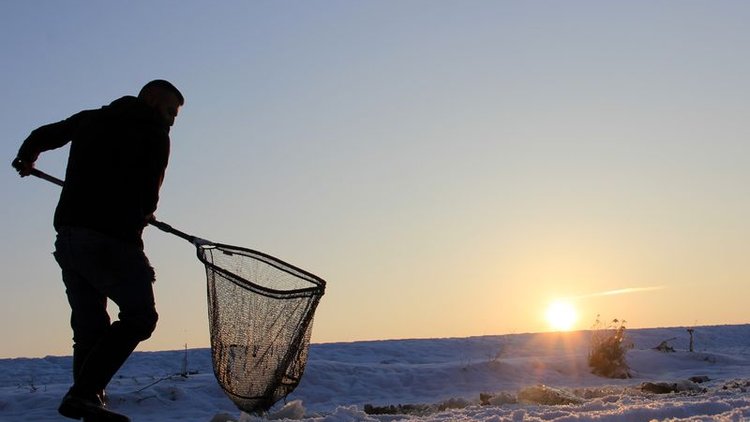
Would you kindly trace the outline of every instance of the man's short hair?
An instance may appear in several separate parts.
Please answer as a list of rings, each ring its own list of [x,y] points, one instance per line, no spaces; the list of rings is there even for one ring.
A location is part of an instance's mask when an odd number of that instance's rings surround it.
[[[175,94],[179,101],[180,105],[184,105],[184,98],[181,92],[171,83],[165,80],[157,79],[149,82],[141,89],[138,95],[139,98],[142,98],[149,90],[156,89],[164,90]]]

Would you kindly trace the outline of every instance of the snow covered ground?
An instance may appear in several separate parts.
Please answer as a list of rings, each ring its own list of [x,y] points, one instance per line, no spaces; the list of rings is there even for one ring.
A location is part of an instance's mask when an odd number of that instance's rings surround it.
[[[387,421],[406,420],[429,421],[547,421],[750,420],[750,325],[695,327],[695,353],[688,352],[689,336],[685,328],[644,329],[626,331],[633,347],[626,355],[634,377],[625,380],[601,378],[590,373],[586,362],[590,332],[526,334],[464,338],[380,341],[313,345],[304,379],[295,392],[263,418],[242,414],[226,397],[214,379],[208,349],[135,353],[108,388],[111,409],[127,414],[136,422],[158,421],[249,422],[273,418],[312,421]],[[70,357],[50,357],[35,359],[0,359],[0,422],[65,421],[55,412],[60,399],[69,386]],[[665,339],[676,350],[672,354],[652,350]]]

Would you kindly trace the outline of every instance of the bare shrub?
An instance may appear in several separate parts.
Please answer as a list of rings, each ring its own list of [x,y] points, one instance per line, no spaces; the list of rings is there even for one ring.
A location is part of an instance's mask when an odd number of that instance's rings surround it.
[[[597,316],[591,338],[591,346],[588,358],[589,365],[592,369],[592,373],[601,376],[611,378],[631,378],[628,366],[625,359],[626,349],[624,342],[625,338],[625,320],[613,319],[611,323],[604,327],[601,322],[599,316]]]

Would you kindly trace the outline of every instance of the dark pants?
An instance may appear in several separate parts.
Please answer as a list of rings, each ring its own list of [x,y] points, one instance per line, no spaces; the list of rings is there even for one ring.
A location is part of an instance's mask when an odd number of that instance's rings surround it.
[[[158,317],[155,307],[153,291],[154,272],[140,245],[131,243],[85,228],[67,227],[58,229],[54,255],[62,270],[62,276],[71,310],[71,323],[74,343],[73,364],[74,385],[71,390],[82,395],[96,394],[102,391],[139,343],[150,337],[155,328]],[[118,321],[111,323],[106,307],[108,297],[119,307]]]

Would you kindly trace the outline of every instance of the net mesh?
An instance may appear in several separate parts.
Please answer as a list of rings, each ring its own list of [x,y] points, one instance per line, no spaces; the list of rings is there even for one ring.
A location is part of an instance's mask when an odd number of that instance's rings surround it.
[[[314,312],[324,292],[325,281],[313,275],[268,255],[255,251],[228,245],[212,244],[198,247],[198,257],[205,264],[208,280],[208,305],[212,356],[215,375],[221,386],[233,402],[242,410],[249,413],[258,413],[268,410],[273,404],[293,391],[300,381],[307,359]]]

